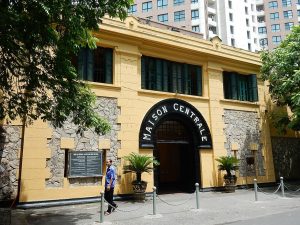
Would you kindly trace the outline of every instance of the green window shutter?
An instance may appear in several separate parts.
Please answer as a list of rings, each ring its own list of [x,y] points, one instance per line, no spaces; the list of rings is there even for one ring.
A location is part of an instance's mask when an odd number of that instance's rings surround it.
[[[197,66],[196,69],[196,95],[198,96],[202,96],[202,72],[201,67]]]
[[[229,74],[230,78],[230,85],[231,99],[237,100],[238,98],[238,88],[237,84],[238,76],[236,73],[231,73]]]
[[[77,67],[79,77],[80,79],[85,80],[85,70],[86,54],[86,50],[85,48],[81,48],[79,51],[78,58],[78,69]]]
[[[148,86],[150,90],[155,90],[155,82],[156,84],[155,79],[155,60],[154,58],[150,58],[149,56],[148,61],[148,67],[149,65],[148,69],[149,77],[148,83],[149,81],[149,86]]]
[[[247,77],[243,75],[237,75],[238,91],[238,100],[242,101],[246,101],[247,100],[246,95],[246,88],[247,90],[246,83],[247,83],[246,80]]]
[[[258,93],[257,78],[256,74],[251,74],[248,79],[249,85],[249,89],[250,101],[257,102],[258,100]]]
[[[172,71],[170,83],[171,85],[171,90],[169,91],[173,92],[177,92],[177,83],[176,85],[177,77],[177,63],[172,62],[171,65]]]
[[[107,83],[112,84],[113,82],[113,71],[112,73],[113,69],[113,50],[111,49],[105,49],[105,57],[104,55],[105,59],[105,83]]]
[[[94,51],[88,48],[86,48],[86,55],[87,53],[86,62],[87,62],[86,66],[86,70],[87,80],[90,81],[94,81]]]
[[[166,92],[168,91],[169,79],[168,80],[169,76],[168,65],[168,61],[164,60],[162,61],[163,63],[163,91],[167,91]]]
[[[183,69],[183,90],[184,88],[183,93],[186,94],[190,94],[189,90],[191,89],[190,84],[189,68],[189,65],[188,64],[184,64]]]
[[[146,84],[146,65],[147,57],[143,56],[142,55],[141,62],[141,85],[142,89],[147,89]]]
[[[162,89],[162,80],[163,66],[162,61],[161,59],[157,59],[156,62],[156,90],[161,91]]]
[[[182,76],[183,64],[179,63],[177,65],[177,93],[183,93],[182,90]]]

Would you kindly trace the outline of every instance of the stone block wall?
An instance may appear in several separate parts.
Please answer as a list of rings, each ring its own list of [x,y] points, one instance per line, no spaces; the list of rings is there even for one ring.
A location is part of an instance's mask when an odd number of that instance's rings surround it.
[[[256,112],[232,110],[224,109],[224,125],[225,123],[224,133],[226,137],[225,149],[227,150],[228,155],[234,155],[234,152],[232,150],[232,145],[237,144],[238,148],[236,155],[240,160],[239,176],[243,177],[250,176],[256,176],[254,175],[265,176],[264,161],[262,150],[262,145],[260,139],[261,132],[259,129],[259,120],[258,116]],[[255,164],[251,166],[248,165],[246,159],[251,157],[254,157]],[[253,143],[257,144],[258,148],[256,151],[251,151],[249,145]]]
[[[0,129],[0,201],[5,200],[13,200],[16,196],[18,185],[17,175],[19,166],[19,151],[21,147],[21,134],[22,126],[14,126],[10,125],[8,126],[1,126]]]
[[[274,163],[275,172],[276,180],[279,180],[281,176],[286,180],[299,180],[300,178],[300,138],[273,137],[271,138],[272,144],[272,148]]]
[[[46,166],[50,168],[51,176],[50,178],[46,180],[46,187],[63,187],[64,182],[65,160],[65,150],[60,148],[60,144],[61,138],[74,138],[75,143],[75,147],[74,151],[99,151],[98,147],[99,145],[99,139],[109,139],[111,148],[107,151],[106,158],[108,159],[112,159],[115,164],[118,164],[117,152],[120,147],[120,143],[117,137],[117,133],[120,129],[120,125],[117,122],[118,115],[120,114],[120,110],[117,105],[117,99],[113,98],[102,97],[98,97],[95,110],[99,113],[100,116],[106,119],[111,125],[111,131],[105,135],[100,136],[91,130],[84,131],[83,134],[76,134],[77,128],[74,124],[67,121],[63,127],[55,129],[54,128],[52,138],[48,140],[48,145],[51,150],[51,158],[47,160]],[[101,178],[70,178],[69,182],[71,186],[99,185],[101,181]]]

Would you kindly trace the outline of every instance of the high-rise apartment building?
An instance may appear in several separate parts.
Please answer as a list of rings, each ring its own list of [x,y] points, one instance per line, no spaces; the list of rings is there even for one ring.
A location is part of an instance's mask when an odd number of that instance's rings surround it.
[[[259,40],[261,48],[266,49],[274,49],[285,37],[289,33],[291,29],[294,25],[298,25],[300,20],[300,0],[257,0],[256,3],[257,16],[258,26]]]
[[[221,38],[224,44],[252,51],[259,50],[256,9],[256,0],[136,0],[129,10],[129,13],[135,16],[148,19],[154,21],[189,30],[196,32],[202,33],[205,39],[209,39],[217,35]]]

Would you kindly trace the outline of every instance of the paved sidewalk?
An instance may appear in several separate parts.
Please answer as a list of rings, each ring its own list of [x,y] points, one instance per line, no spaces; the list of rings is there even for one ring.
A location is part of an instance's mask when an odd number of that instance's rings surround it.
[[[259,193],[258,198],[259,201],[255,202],[253,190],[238,190],[234,193],[206,192],[200,192],[200,210],[195,210],[196,207],[195,194],[186,194],[182,193],[159,195],[157,201],[157,218],[153,218],[152,213],[152,201],[150,197],[145,203],[139,203],[128,201],[117,201],[118,209],[110,215],[104,218],[105,224],[142,224],[183,225],[200,224],[207,225],[232,224],[230,223],[239,224],[239,221],[244,221],[262,218],[267,216],[283,214],[291,212],[300,216],[300,193],[294,196],[286,195],[290,197],[283,198],[279,195],[274,195]],[[72,205],[66,206],[24,210],[13,210],[12,225],[62,225],[90,225],[99,223],[100,211],[99,203],[93,203],[89,204]],[[272,224],[272,223],[262,219],[259,224]]]

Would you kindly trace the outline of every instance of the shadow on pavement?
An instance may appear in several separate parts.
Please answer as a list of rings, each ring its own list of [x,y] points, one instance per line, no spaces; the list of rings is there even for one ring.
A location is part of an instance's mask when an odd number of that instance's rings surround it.
[[[75,225],[81,223],[85,220],[91,220],[93,216],[93,214],[88,213],[70,214],[65,213],[67,212],[56,213],[52,213],[46,212],[48,213],[43,213],[31,214],[26,216],[27,223],[31,225],[45,225],[43,224],[52,225],[62,224],[65,225]]]

